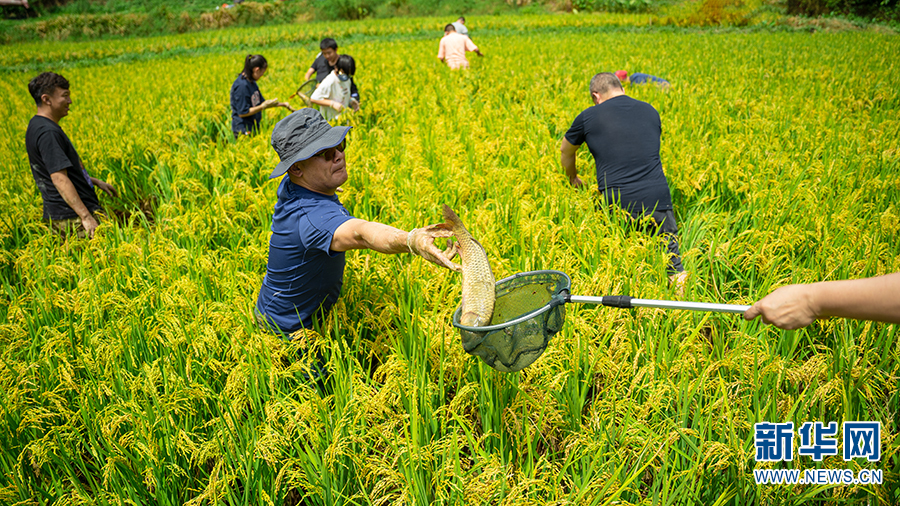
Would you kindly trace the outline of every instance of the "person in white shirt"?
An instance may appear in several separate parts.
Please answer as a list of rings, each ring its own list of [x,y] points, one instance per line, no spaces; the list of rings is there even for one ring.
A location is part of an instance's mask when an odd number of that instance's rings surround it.
[[[459,34],[464,35],[468,37],[469,35],[467,27],[465,25],[465,18],[461,15],[456,22],[451,23]]]
[[[328,121],[335,119],[343,112],[344,108],[349,107],[355,110],[359,110],[359,103],[351,97],[351,78],[355,73],[355,61],[350,55],[340,55],[336,62],[334,70],[323,80],[310,97],[311,102],[319,106],[323,116]]]

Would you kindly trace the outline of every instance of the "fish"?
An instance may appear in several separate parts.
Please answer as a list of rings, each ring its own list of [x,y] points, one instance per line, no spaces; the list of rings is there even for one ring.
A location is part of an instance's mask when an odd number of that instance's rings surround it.
[[[462,295],[461,312],[459,323],[464,326],[477,327],[489,325],[493,316],[495,301],[495,280],[484,248],[477,240],[473,238],[457,215],[448,205],[444,204],[443,209],[443,216],[446,224],[451,230],[456,239],[456,248],[461,259],[462,271]]]

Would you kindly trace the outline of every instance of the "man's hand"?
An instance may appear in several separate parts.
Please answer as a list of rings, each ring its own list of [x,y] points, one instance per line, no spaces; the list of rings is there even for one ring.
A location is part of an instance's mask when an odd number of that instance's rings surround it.
[[[560,162],[568,178],[571,185],[577,188],[581,188],[583,183],[578,175],[576,165],[576,154],[579,147],[572,144],[564,137],[561,142],[560,150],[561,154]]]
[[[93,239],[95,230],[100,225],[91,213],[86,217],[81,219],[81,223],[85,230],[88,238]]]
[[[452,233],[446,224],[440,223],[421,228],[417,228],[410,231],[407,237],[407,242],[410,252],[420,256],[431,262],[457,272],[462,272],[462,266],[451,261],[458,252],[454,244],[451,244],[446,251],[442,251],[436,247],[434,243],[436,238],[447,238],[452,237]]]
[[[266,109],[280,105],[278,100],[276,99],[268,99],[270,100],[266,100],[260,105],[265,109]]]
[[[113,186],[101,180],[91,177],[92,181],[94,185],[102,190],[107,196],[112,197],[118,197],[118,193]]]
[[[65,169],[51,173],[51,180],[55,187],[66,203],[81,219],[82,224],[89,237],[92,238],[97,227],[98,223],[87,208],[82,201],[68,175],[68,171]],[[96,183],[98,180],[91,178],[92,182]],[[84,177],[80,175],[77,177]]]
[[[335,100],[332,100],[332,102],[331,106],[335,111],[340,112],[341,112],[344,107],[342,103]]]
[[[744,313],[744,318],[750,320],[761,315],[764,321],[783,329],[793,330],[808,325],[818,318],[838,317],[877,321],[900,324],[900,271],[890,274],[860,279],[819,282],[815,283],[790,285],[779,288],[757,302]]]
[[[792,330],[804,327],[812,323],[817,317],[819,312],[816,308],[813,292],[809,285],[789,285],[777,289],[751,306],[743,315],[746,320],[751,320],[761,315],[763,322],[767,324],[772,324],[779,328]]]
[[[352,98],[351,97],[350,106],[354,111],[359,111],[360,107],[359,103],[356,99]]]

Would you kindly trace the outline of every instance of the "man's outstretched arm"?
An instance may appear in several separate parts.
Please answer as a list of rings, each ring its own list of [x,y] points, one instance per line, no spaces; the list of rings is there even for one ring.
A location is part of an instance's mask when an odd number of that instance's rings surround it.
[[[460,271],[462,267],[452,261],[452,249],[443,252],[434,245],[435,238],[447,238],[452,236],[451,231],[443,223],[415,229],[407,232],[385,224],[357,219],[351,219],[339,226],[335,231],[330,249],[338,252],[356,249],[370,249],[384,254],[414,253],[437,265],[456,271]]]

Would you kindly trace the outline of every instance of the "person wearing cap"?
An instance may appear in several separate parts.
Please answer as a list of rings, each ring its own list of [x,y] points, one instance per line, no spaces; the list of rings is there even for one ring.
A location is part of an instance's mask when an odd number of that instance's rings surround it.
[[[613,73],[597,73],[590,82],[590,94],[595,105],[585,110],[577,116],[561,142],[561,163],[572,185],[579,188],[583,185],[576,168],[576,152],[586,142],[595,162],[598,188],[607,203],[617,203],[637,220],[645,216],[651,216],[654,224],[651,231],[654,235],[661,235],[667,239],[669,259],[667,270],[671,280],[682,290],[687,276],[682,264],[677,239],[678,232],[670,192],[660,159],[661,120],[657,111],[650,104],[627,97],[619,80]]]
[[[655,76],[643,73],[634,73],[630,75],[624,70],[619,70],[615,72],[616,77],[619,79],[623,86],[631,84],[637,85],[640,84],[653,83],[663,90],[668,90],[670,87],[670,83],[665,79]]]
[[[471,41],[469,37],[457,33],[453,24],[447,24],[445,27],[445,34],[439,44],[439,51],[437,56],[441,61],[446,63],[451,69],[468,68],[469,63],[465,56],[465,52],[474,52],[480,57],[484,56],[476,45]]]
[[[271,142],[281,161],[271,173],[270,178],[282,177],[277,193],[278,197],[273,214],[267,268],[255,307],[256,320],[261,327],[290,339],[292,333],[305,329],[312,329],[337,301],[342,287],[346,250],[369,249],[385,254],[414,253],[440,266],[459,272],[462,268],[451,260],[452,247],[444,253],[434,245],[435,238],[449,238],[452,232],[443,224],[432,225],[407,232],[391,226],[355,218],[344,208],[336,194],[339,188],[348,178],[345,155],[347,126],[331,127],[316,109],[304,108],[284,118],[274,127]]]
[[[334,70],[323,80],[310,97],[312,103],[320,106],[323,115],[328,122],[337,118],[346,107],[350,107],[354,110],[359,110],[359,104],[351,95],[351,80],[356,68],[354,59],[348,55],[342,55],[336,60]]]

